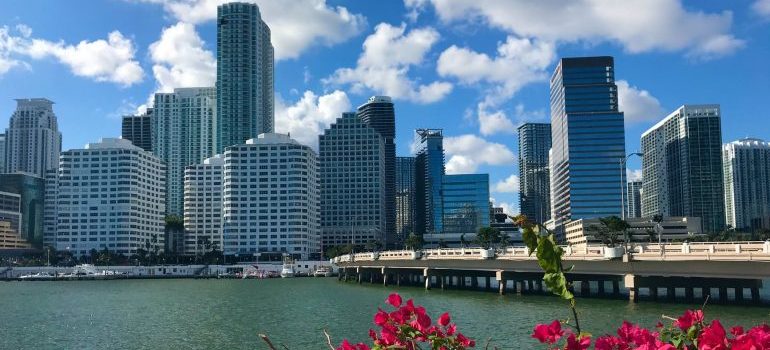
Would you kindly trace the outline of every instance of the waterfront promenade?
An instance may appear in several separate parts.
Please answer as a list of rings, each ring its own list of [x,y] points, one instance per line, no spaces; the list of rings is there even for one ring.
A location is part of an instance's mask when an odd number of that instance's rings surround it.
[[[735,303],[766,303],[770,301],[761,291],[764,279],[770,278],[770,242],[737,242],[728,243],[636,244],[626,252],[621,249],[600,246],[566,247],[563,259],[565,267],[575,266],[567,275],[577,295],[597,297],[661,300],[702,301],[709,297],[710,302]],[[385,284],[418,284],[427,288],[465,288],[497,290],[500,294],[546,292],[542,283],[543,274],[534,255],[530,256],[527,247],[509,247],[504,249],[486,250],[479,248],[428,249],[420,251],[389,251],[377,253],[360,253],[338,257],[334,261],[340,268],[340,279]]]

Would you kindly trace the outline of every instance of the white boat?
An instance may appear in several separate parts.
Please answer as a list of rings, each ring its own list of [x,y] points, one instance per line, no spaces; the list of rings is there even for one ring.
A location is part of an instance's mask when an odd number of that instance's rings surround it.
[[[86,279],[97,279],[112,278],[117,275],[121,275],[118,272],[109,270],[103,270],[99,271],[93,264],[81,264],[74,267],[72,273],[60,275],[60,277],[66,278],[77,279],[81,278]]]
[[[315,271],[313,275],[315,277],[331,277],[333,273],[332,269],[330,267],[326,266],[319,266]]]
[[[295,277],[296,273],[294,265],[294,261],[290,257],[286,257],[284,261],[280,275],[283,278],[291,278]]]
[[[28,274],[20,276],[19,278],[23,280],[46,280],[53,279],[57,276],[55,276],[47,272],[37,272],[39,273],[32,274]]]

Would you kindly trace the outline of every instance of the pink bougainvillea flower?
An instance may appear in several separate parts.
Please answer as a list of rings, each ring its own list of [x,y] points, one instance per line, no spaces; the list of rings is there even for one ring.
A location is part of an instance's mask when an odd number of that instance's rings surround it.
[[[744,330],[743,327],[739,326],[735,326],[730,328],[730,333],[734,336],[738,336],[744,334]]]
[[[574,333],[570,333],[567,339],[567,343],[566,350],[584,350],[588,349],[591,344],[590,336],[584,336],[578,339]]]
[[[718,320],[713,320],[711,324],[703,328],[702,332],[698,337],[698,346],[699,350],[723,350],[730,349],[728,339],[727,339],[725,330]]]
[[[538,341],[542,343],[553,344],[555,343],[563,336],[564,332],[561,328],[561,323],[557,320],[555,320],[549,325],[540,324],[536,326],[532,335],[533,338],[538,339]]]
[[[391,293],[386,300],[386,302],[396,308],[400,307],[402,303],[402,299],[400,295],[396,293]]]
[[[688,329],[694,325],[702,323],[704,319],[704,315],[702,310],[688,310],[674,322],[674,325],[680,328],[683,332],[687,332]]]
[[[370,347],[363,343],[354,344],[350,344],[345,338],[342,343],[337,349],[338,350],[370,350]]]
[[[461,333],[457,333],[456,340],[462,345],[466,347],[475,347],[475,341],[471,340],[466,337]]]
[[[384,311],[383,310],[378,308],[378,312],[375,314],[374,319],[374,323],[379,326],[381,326],[387,323],[389,319],[389,314]]]
[[[450,323],[451,319],[449,313],[445,312],[439,317],[438,322],[441,326],[446,326]]]

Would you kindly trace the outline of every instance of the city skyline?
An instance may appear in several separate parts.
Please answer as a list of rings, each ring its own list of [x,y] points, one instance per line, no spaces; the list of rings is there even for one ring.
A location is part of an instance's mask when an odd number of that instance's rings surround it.
[[[510,21],[498,18],[485,8],[464,4],[460,6],[475,16],[461,15],[432,2],[373,4],[307,1],[279,5],[260,2],[263,20],[271,27],[275,50],[276,132],[291,132],[292,137],[313,145],[316,135],[344,111],[351,110],[372,95],[391,95],[398,109],[396,133],[397,155],[412,155],[410,144],[414,129],[424,127],[444,128],[446,137],[456,141],[447,148],[447,173],[477,172],[490,174],[491,196],[498,202],[518,207],[515,127],[522,121],[544,122],[548,120],[547,84],[541,77],[550,75],[558,57],[604,55],[615,56],[621,110],[626,113],[626,150],[640,150],[638,135],[676,107],[686,103],[720,103],[724,112],[723,143],[749,136],[768,139],[770,125],[750,124],[770,88],[761,81],[770,74],[762,63],[769,46],[765,36],[768,19],[753,2],[736,4],[666,1],[672,20],[650,18],[659,29],[654,32],[632,26],[614,32],[606,19],[596,18],[596,28],[556,26],[548,32],[514,15]],[[196,18],[190,6],[171,7],[140,1],[62,4],[54,2],[40,4],[51,11],[13,1],[2,3],[0,22],[5,28],[0,37],[13,39],[14,47],[4,46],[1,53],[0,125],[6,125],[15,107],[14,98],[44,97],[54,101],[65,151],[102,138],[120,136],[120,116],[133,113],[154,91],[170,92],[174,87],[214,86],[216,47],[216,12],[201,6]],[[381,67],[388,75],[404,67],[408,72],[397,76],[397,87],[385,86],[371,77]],[[104,63],[77,59],[92,49],[112,53]],[[674,23],[703,21],[713,25],[680,32]],[[87,22],[65,15],[74,11],[105,14]],[[653,9],[654,5],[629,4],[639,9],[618,11],[617,16]],[[500,13],[524,12],[516,2],[497,9]],[[53,13],[63,13],[61,25],[51,26]],[[487,73],[493,67],[504,68],[504,78]],[[38,38],[37,52],[23,48]],[[641,162],[632,158],[629,168],[639,171]],[[450,62],[462,62],[469,69],[462,71]],[[471,157],[485,149],[489,157]],[[292,30],[300,32],[296,38],[286,36]],[[132,18],[143,18],[141,28]],[[588,14],[596,13],[581,3]],[[511,128],[489,126],[511,124]],[[100,63],[113,64],[104,70]],[[91,63],[93,70],[81,69]],[[562,12],[553,10],[554,19]]]

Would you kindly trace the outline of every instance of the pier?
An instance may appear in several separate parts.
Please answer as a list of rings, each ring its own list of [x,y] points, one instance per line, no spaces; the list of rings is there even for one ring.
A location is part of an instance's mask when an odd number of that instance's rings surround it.
[[[757,304],[766,303],[760,292],[764,279],[770,278],[770,242],[726,243],[636,244],[627,250],[600,246],[564,247],[563,266],[574,268],[565,274],[575,294],[582,297],[626,298],[633,302],[641,300],[700,302],[708,298],[709,302]],[[527,247],[510,247],[503,249],[462,248],[390,251],[339,256],[332,261],[339,267],[339,280],[384,284],[420,286],[425,288],[486,290],[501,293],[548,293],[542,281],[543,274],[534,255],[530,256]]]

